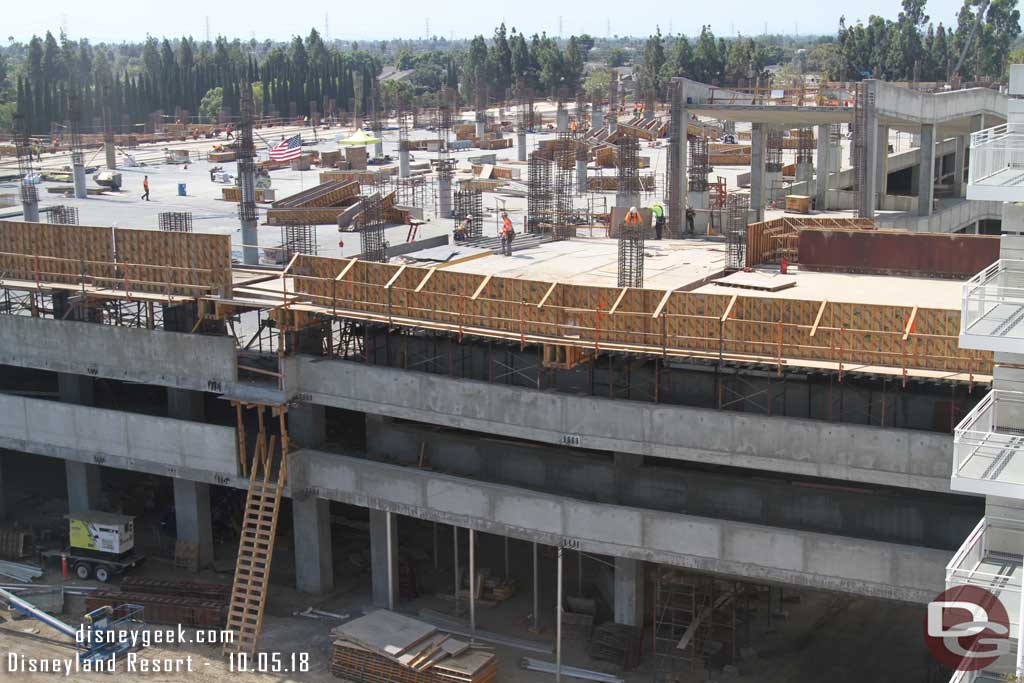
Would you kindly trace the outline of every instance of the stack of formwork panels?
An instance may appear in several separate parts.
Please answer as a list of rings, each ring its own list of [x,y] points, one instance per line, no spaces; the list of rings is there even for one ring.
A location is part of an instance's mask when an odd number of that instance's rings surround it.
[[[470,643],[445,634],[429,624],[386,610],[378,610],[335,628],[331,633],[336,638],[332,650],[331,671],[335,676],[357,683],[490,683],[496,678],[498,659],[491,651],[473,647]]]
[[[267,212],[266,224],[275,225],[302,224],[310,225],[321,224],[334,224],[344,208],[358,201],[360,186],[356,181],[330,181],[274,202]]]

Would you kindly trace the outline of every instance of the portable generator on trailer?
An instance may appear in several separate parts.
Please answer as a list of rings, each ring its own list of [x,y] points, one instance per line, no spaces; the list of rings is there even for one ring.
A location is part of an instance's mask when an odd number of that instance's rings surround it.
[[[69,521],[69,543],[67,547],[42,553],[43,558],[52,560],[60,559],[66,570],[72,571],[77,578],[84,580],[92,578],[104,583],[109,581],[112,575],[120,574],[142,563],[145,557],[134,551],[134,517],[98,511],[86,511],[78,513],[71,513],[66,516]]]

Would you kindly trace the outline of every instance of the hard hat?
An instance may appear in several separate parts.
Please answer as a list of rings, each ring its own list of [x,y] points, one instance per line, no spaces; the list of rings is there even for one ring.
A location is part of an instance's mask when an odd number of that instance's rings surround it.
[[[629,210],[629,212],[637,212],[637,207],[635,206],[631,206]]]

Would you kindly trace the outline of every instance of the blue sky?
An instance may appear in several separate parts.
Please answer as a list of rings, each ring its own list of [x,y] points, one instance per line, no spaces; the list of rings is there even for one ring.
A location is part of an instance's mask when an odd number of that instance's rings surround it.
[[[230,37],[286,39],[295,34],[306,35],[312,26],[323,32],[326,12],[330,38],[363,40],[396,37],[419,37],[425,35],[427,20],[433,35],[462,38],[478,33],[488,35],[501,20],[528,33],[545,31],[558,35],[560,6],[547,0],[519,0],[515,4],[488,0],[443,0],[439,2],[396,0],[374,3],[332,3],[314,11],[316,4],[245,0],[246,14],[238,14],[242,3],[219,3],[195,0],[177,0],[173,3],[113,0],[102,2],[55,0],[37,4],[10,0],[4,3],[1,40],[11,36],[24,41],[33,34],[66,26],[70,37],[87,37],[94,42],[141,39],[147,32],[159,37],[188,34],[203,39],[208,16],[211,35],[223,34]],[[894,19],[900,10],[900,0],[867,0],[849,5],[813,0],[779,0],[766,4],[740,0],[719,0],[713,3],[661,1],[647,5],[663,7],[658,12],[622,14],[623,0],[583,0],[576,16],[562,15],[562,35],[586,32],[596,36],[612,35],[648,35],[658,23],[663,32],[699,33],[701,24],[709,23],[717,34],[761,34],[767,26],[768,33],[833,33],[841,13],[846,12],[848,23],[876,14]],[[929,0],[927,11],[935,22],[952,23],[963,0]]]

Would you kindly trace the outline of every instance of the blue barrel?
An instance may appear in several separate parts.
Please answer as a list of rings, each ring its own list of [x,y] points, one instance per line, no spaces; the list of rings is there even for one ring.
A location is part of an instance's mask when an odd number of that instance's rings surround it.
[[[178,196],[187,196],[186,193],[186,183],[179,183],[178,186]]]

